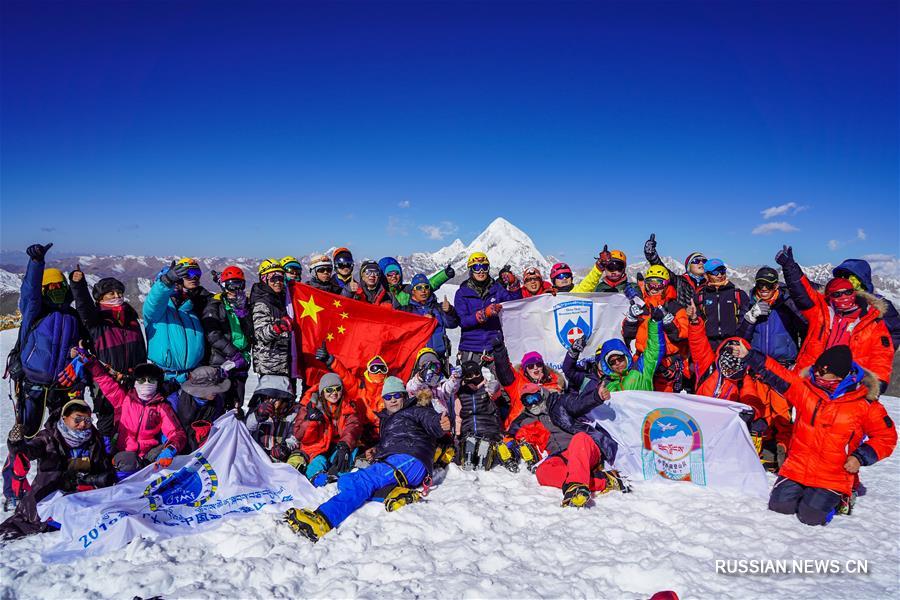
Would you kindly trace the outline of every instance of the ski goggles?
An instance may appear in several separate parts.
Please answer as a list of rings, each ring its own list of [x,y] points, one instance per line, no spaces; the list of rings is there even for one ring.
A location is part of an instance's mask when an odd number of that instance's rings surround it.
[[[545,366],[543,362],[534,362],[526,365],[525,366],[526,369],[534,369],[543,370]]]
[[[624,271],[626,266],[624,262],[617,260],[613,259],[608,261],[604,265],[607,271],[619,272]]]
[[[87,423],[91,423],[92,419],[90,416],[75,416],[74,418],[73,416],[74,423],[77,425]]]
[[[707,262],[707,258],[703,257],[694,257],[694,258],[690,260],[689,264],[694,265],[702,265],[706,263]]]
[[[470,268],[472,272],[477,273],[484,272],[488,272],[489,268],[489,264],[473,264]]]
[[[283,273],[279,273],[275,272],[277,273],[269,274],[267,280],[270,282],[280,282],[284,283],[285,277]]]
[[[189,267],[186,274],[185,279],[198,279],[201,277],[202,273],[201,269],[198,267]]]
[[[392,393],[386,394],[382,396],[383,400],[387,401],[392,400],[396,400],[403,399],[406,393],[400,392],[394,392]]]
[[[851,295],[855,293],[855,290],[851,289],[846,289],[830,293],[829,296],[831,298],[837,298]]]
[[[246,289],[246,282],[242,280],[238,279],[232,279],[226,281],[222,283],[223,288],[227,291],[240,291]]]
[[[606,359],[606,364],[610,365],[621,362],[627,362],[625,355],[620,353],[610,354]]]
[[[543,398],[540,392],[533,392],[535,393],[526,394],[522,395],[521,400],[522,404],[526,407],[530,407],[540,403],[543,399]]]
[[[353,261],[339,260],[334,262],[336,269],[352,269],[354,265]]]
[[[134,380],[136,384],[145,384],[156,383],[157,379],[153,377],[147,376],[142,376],[144,377],[139,377]]]
[[[537,282],[538,282],[542,281],[540,277],[534,276],[524,277],[524,283]]]
[[[318,274],[321,273],[332,273],[334,269],[330,266],[320,266],[315,268],[314,272]]]
[[[665,288],[668,284],[667,280],[660,278],[653,277],[645,279],[645,284],[648,288],[657,290]]]
[[[758,281],[756,284],[756,288],[762,290],[773,290],[777,288],[779,284],[774,283]]]
[[[332,385],[334,386],[330,386],[323,388],[323,392],[328,394],[332,394],[341,392],[343,388],[341,385]]]
[[[559,280],[568,279],[572,278],[572,274],[570,273],[566,272],[564,273],[560,273],[556,275],[555,275],[554,279],[558,281]]]
[[[364,270],[363,271],[363,275],[366,276],[376,276],[380,275],[380,270],[376,268],[368,268]]]
[[[708,276],[715,277],[724,277],[726,274],[726,268],[724,267],[719,267],[714,270],[706,273]]]
[[[368,372],[372,374],[388,374],[388,368],[386,365],[376,364],[374,365],[370,365],[367,369]]]
[[[430,285],[426,284],[418,284],[411,288],[415,291],[430,291],[431,289]]]

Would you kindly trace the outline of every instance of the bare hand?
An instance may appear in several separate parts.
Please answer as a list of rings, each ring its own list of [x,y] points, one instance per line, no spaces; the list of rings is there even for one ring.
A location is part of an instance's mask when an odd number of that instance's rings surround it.
[[[692,299],[689,306],[686,309],[686,315],[690,322],[697,322],[697,308],[695,303],[693,299]]]
[[[450,432],[450,421],[448,416],[446,413],[442,413],[440,420],[440,424],[441,428],[444,432]]]
[[[749,349],[743,344],[739,344],[731,346],[731,351],[732,355],[738,358],[745,358],[749,353]]]
[[[852,455],[847,458],[843,466],[843,467],[848,473],[855,474],[860,470],[861,464],[858,458]]]
[[[605,402],[609,400],[611,396],[610,392],[604,383],[600,385],[597,389],[597,393],[601,400]]]
[[[450,311],[451,306],[447,296],[444,296],[442,303],[442,311],[446,313]]]
[[[359,286],[358,284],[355,280],[351,280],[349,284],[350,290],[355,293],[359,290]]]
[[[373,462],[376,454],[376,448],[373,447],[366,450],[364,454],[365,460],[370,463]]]

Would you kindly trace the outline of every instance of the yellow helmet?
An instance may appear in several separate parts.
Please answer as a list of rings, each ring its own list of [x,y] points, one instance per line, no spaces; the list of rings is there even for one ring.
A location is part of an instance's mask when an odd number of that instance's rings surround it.
[[[46,286],[53,283],[66,283],[65,278],[63,274],[59,269],[53,268],[45,268],[43,274],[42,282],[42,286]]]
[[[662,279],[668,281],[670,278],[670,274],[667,268],[661,265],[651,265],[647,270],[645,274],[645,278],[657,278]]]
[[[183,257],[176,262],[177,265],[184,265],[190,268],[192,267],[199,268],[199,264],[197,259],[188,257]]]
[[[490,263],[488,258],[486,254],[482,252],[474,252],[468,257],[467,264],[467,268],[471,268],[474,264],[482,264],[489,265]]]
[[[272,258],[268,258],[261,262],[258,269],[258,275],[261,277],[268,274],[276,272],[284,272],[284,269],[278,259]]]
[[[280,264],[284,269],[291,268],[302,268],[301,264],[299,260],[292,256],[289,255],[284,257],[280,260]]]

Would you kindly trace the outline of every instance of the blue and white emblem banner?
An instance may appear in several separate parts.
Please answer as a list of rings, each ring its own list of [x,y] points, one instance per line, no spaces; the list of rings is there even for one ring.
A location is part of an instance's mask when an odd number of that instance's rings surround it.
[[[654,480],[689,483],[693,485],[727,490],[746,495],[764,498],[768,495],[768,479],[740,413],[751,408],[738,402],[693,395],[643,391],[613,392],[609,401],[588,413],[586,420],[602,426],[619,444],[614,467],[627,476],[631,481]]]
[[[547,294],[503,303],[501,321],[505,340],[511,361],[515,364],[519,362],[525,353],[536,351],[542,355],[546,364],[560,370],[568,348],[574,339],[585,335],[587,342],[582,358],[592,357],[597,348],[605,341],[612,338],[622,338],[622,323],[630,301],[622,294],[610,293],[570,294],[561,293],[554,296]]]
[[[42,501],[38,507],[40,515],[61,525],[60,543],[43,554],[46,562],[58,562],[101,554],[121,548],[137,537],[157,540],[207,531],[218,526],[226,519],[255,515],[262,512],[277,513],[289,508],[315,505],[314,488],[306,478],[286,463],[273,463],[251,437],[246,428],[231,411],[215,421],[204,446],[189,455],[175,457],[169,468],[156,470],[150,465],[114,486],[65,496],[58,494]]]

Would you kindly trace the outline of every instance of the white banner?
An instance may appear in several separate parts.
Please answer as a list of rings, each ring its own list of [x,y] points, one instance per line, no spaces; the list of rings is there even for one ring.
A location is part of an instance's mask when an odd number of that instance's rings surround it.
[[[735,402],[694,395],[641,391],[613,392],[611,399],[587,415],[587,419],[601,425],[619,444],[617,456],[613,466],[632,480],[660,479],[670,481],[689,482],[699,486],[725,489],[748,495],[764,498],[768,496],[768,481],[766,473],[758,457],[746,426],[739,414],[750,407]]]
[[[237,420],[232,411],[216,420],[205,444],[190,455],[176,457],[170,468],[157,471],[150,465],[114,486],[65,496],[58,494],[41,502],[38,508],[42,519],[51,518],[61,525],[61,542],[42,556],[46,562],[58,562],[105,553],[123,547],[136,537],[162,539],[206,531],[217,527],[224,519],[254,515],[260,512],[280,512],[290,508],[315,505],[314,489],[308,480],[295,469],[284,463],[272,463],[266,454],[251,437],[244,424]]]
[[[506,344],[512,364],[517,364],[527,352],[538,351],[542,356],[546,364],[560,370],[571,341],[583,335],[588,337],[583,357],[590,357],[604,341],[614,338],[622,338],[622,323],[630,302],[622,293],[567,294],[545,294],[520,300],[505,302],[500,316]]]

